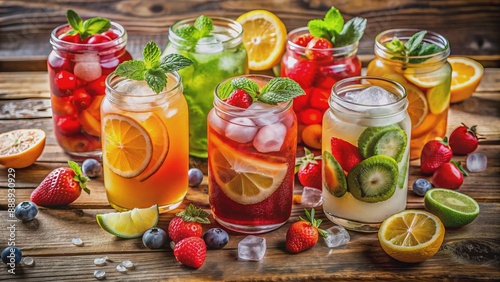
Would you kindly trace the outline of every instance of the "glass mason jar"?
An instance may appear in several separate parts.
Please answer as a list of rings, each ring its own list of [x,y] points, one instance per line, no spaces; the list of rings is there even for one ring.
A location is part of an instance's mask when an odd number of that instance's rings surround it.
[[[423,146],[429,141],[438,137],[442,138],[446,135],[448,114],[450,101],[450,92],[452,71],[451,66],[447,61],[450,51],[450,47],[447,39],[436,33],[428,31],[423,39],[424,43],[433,43],[443,50],[434,54],[422,56],[403,56],[392,52],[384,46],[395,37],[399,38],[402,42],[406,42],[412,35],[420,31],[416,29],[395,29],[382,32],[375,38],[375,59],[370,62],[367,68],[367,75],[385,77],[401,83],[406,89],[409,102],[408,112],[412,122],[410,158],[415,160],[420,157]]]
[[[325,114],[323,120],[322,148],[323,154],[322,159],[323,199],[323,209],[327,217],[335,223],[352,230],[366,232],[376,232],[382,221],[390,215],[405,209],[406,205],[409,161],[411,123],[407,111],[408,102],[404,86],[389,79],[377,77],[354,77],[339,81],[333,86],[329,103],[330,108]]]
[[[215,219],[223,226],[234,231],[245,233],[264,233],[278,228],[289,219],[292,208],[294,181],[294,171],[296,152],[297,124],[296,117],[291,107],[292,101],[272,105],[255,102],[248,108],[244,109],[230,105],[220,99],[216,88],[213,108],[208,115],[208,146],[209,156],[208,161],[209,201]],[[273,77],[258,75],[246,75],[251,79],[258,83],[261,88]]]
[[[193,25],[196,18],[185,19],[174,23],[169,29],[168,37],[169,41],[162,55],[178,53],[193,61],[192,65],[178,71],[183,80],[184,90],[189,110],[190,136],[189,141],[190,155],[199,158],[207,158],[207,126],[206,121],[207,115],[213,106],[213,91],[219,82],[230,77],[249,73],[247,52],[242,42],[243,31],[242,27],[238,22],[226,18],[212,17],[213,27],[212,36],[200,39],[196,44],[176,35],[176,30],[185,24]]]
[[[64,41],[59,38],[71,28],[68,24],[62,25],[52,30],[50,42],[53,49],[48,57],[47,64],[51,94],[51,102],[54,131],[57,143],[67,153],[74,156],[89,157],[98,157],[101,153],[101,143],[100,106],[105,94],[105,78],[122,62],[131,59],[131,55],[126,51],[127,33],[121,25],[112,22],[109,30],[117,37],[110,41],[96,44],[80,44]]]
[[[147,85],[145,81],[136,81],[112,74],[106,79],[106,95],[101,108],[102,130],[102,152],[104,184],[108,201],[112,207],[119,211],[137,208],[145,208],[157,204],[161,212],[173,209],[179,206],[187,193],[189,161],[188,144],[188,111],[179,74],[174,72],[167,75],[167,87],[157,95]]]
[[[360,61],[357,56],[358,46],[358,42],[346,46],[327,49],[309,49],[294,43],[295,38],[309,33],[308,27],[302,27],[289,32],[285,53],[282,59],[280,75],[295,80],[305,90],[306,95],[301,96],[294,98],[293,108],[297,116],[299,125],[298,142],[314,149],[321,149],[321,125],[324,112],[329,108],[328,101],[332,86],[338,81],[345,78],[361,75],[362,66]],[[316,52],[323,55],[313,57],[308,54]]]

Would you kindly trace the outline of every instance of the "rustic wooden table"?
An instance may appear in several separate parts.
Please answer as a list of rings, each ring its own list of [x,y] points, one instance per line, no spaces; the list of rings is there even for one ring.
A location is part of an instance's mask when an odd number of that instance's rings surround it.
[[[30,193],[53,168],[66,165],[68,157],[56,144],[52,130],[51,110],[46,72],[0,73],[0,132],[21,128],[42,128],[47,134],[47,141],[43,153],[36,163],[29,167],[15,170],[15,194],[8,194],[7,168],[0,166],[0,246],[4,247],[12,236],[24,255],[35,258],[36,266],[18,265],[13,276],[7,272],[7,268],[0,266],[0,280],[45,281],[94,281],[93,271],[98,269],[106,271],[108,281],[209,280],[308,280],[423,280],[427,281],[446,280],[455,281],[500,280],[500,98],[500,69],[488,68],[474,96],[463,102],[451,106],[449,121],[449,132],[463,121],[470,125],[477,124],[479,133],[484,136],[477,151],[488,156],[488,169],[479,173],[471,173],[459,190],[475,198],[480,203],[481,213],[473,223],[458,229],[447,229],[444,243],[439,252],[432,258],[420,264],[403,264],[386,255],[380,246],[376,235],[350,232],[351,240],[347,245],[330,250],[321,240],[313,249],[294,255],[287,253],[284,247],[286,230],[303,212],[303,206],[295,204],[289,222],[276,231],[262,235],[267,241],[267,253],[261,262],[240,261],[237,257],[237,244],[245,236],[240,234],[230,234],[230,241],[224,249],[208,251],[205,264],[198,270],[189,269],[176,262],[172,250],[150,250],[144,247],[140,239],[120,239],[103,231],[96,222],[94,215],[113,211],[106,201],[102,176],[87,184],[92,191],[91,195],[84,194],[67,208],[41,208],[36,220],[26,223],[10,219],[7,210],[8,198],[14,196],[16,203],[29,199]],[[192,201],[206,208],[206,178],[200,188],[191,189],[183,206]],[[409,191],[407,208],[423,209],[423,199]],[[122,274],[114,268],[123,260],[132,260],[137,268]],[[420,176],[418,161],[412,161],[410,171],[409,185]],[[102,267],[94,266],[94,258],[107,256],[114,261]],[[159,227],[166,228],[174,213],[161,214]],[[318,206],[318,215],[324,220],[323,229],[332,226]],[[72,244],[72,238],[80,237],[86,243],[82,248]],[[11,224],[15,224],[15,232],[11,234],[8,228]],[[466,157],[453,157],[457,160],[464,162]],[[296,184],[297,193],[303,188]],[[205,229],[218,225],[213,223]]]

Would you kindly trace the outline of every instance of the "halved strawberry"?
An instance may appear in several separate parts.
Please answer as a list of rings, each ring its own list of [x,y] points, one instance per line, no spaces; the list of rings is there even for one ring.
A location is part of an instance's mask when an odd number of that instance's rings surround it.
[[[332,137],[331,140],[331,144],[332,154],[339,163],[341,165],[342,169],[348,172],[355,166],[363,160],[363,158],[360,153],[357,147],[350,143],[340,138]]]

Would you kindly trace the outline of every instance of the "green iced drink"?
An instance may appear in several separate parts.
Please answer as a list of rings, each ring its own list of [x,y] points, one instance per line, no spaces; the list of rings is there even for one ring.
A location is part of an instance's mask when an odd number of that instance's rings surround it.
[[[199,158],[207,158],[207,116],[213,105],[213,93],[217,84],[228,78],[249,73],[247,53],[242,42],[242,26],[235,21],[224,18],[210,18],[201,16],[196,19],[181,20],[170,27],[169,32],[169,42],[163,54],[178,53],[193,61],[193,65],[179,71],[184,88],[184,92],[189,108],[189,139],[190,155]]]

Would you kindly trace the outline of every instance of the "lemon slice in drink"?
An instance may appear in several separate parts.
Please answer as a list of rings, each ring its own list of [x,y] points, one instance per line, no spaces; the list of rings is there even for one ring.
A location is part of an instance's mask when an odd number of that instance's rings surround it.
[[[100,227],[104,230],[112,234],[121,238],[136,238],[141,237],[144,232],[157,225],[159,218],[159,211],[157,205],[154,205],[148,208],[135,208],[129,211],[123,212],[115,212],[103,214],[97,214],[96,219]]]
[[[108,114],[103,119],[104,128],[103,149],[103,162],[113,172],[125,178],[132,178],[140,174],[146,169],[152,158],[152,141],[147,131],[136,121],[129,117],[117,114]]]
[[[442,83],[432,88],[427,91],[427,98],[430,112],[436,115],[441,113],[448,108],[450,103],[450,99],[451,77],[447,77]]]
[[[444,239],[445,229],[442,223],[438,217],[426,211],[414,210],[406,210],[391,216],[383,221],[378,232],[378,238],[381,245],[385,252],[392,257],[397,260],[410,263],[421,262],[435,255],[439,249]]]
[[[236,150],[225,145],[216,137],[212,137],[212,141],[216,144],[211,152],[209,156],[211,160],[212,171],[217,183],[222,190],[229,198],[238,203],[245,205],[258,203],[269,197],[282,183],[286,175],[288,167],[286,162],[280,163],[250,156],[242,154]]]
[[[460,227],[470,223],[478,216],[480,209],[478,203],[472,198],[462,193],[447,189],[435,188],[428,191],[425,196],[424,201],[425,209],[430,212],[438,216],[446,227]]]

